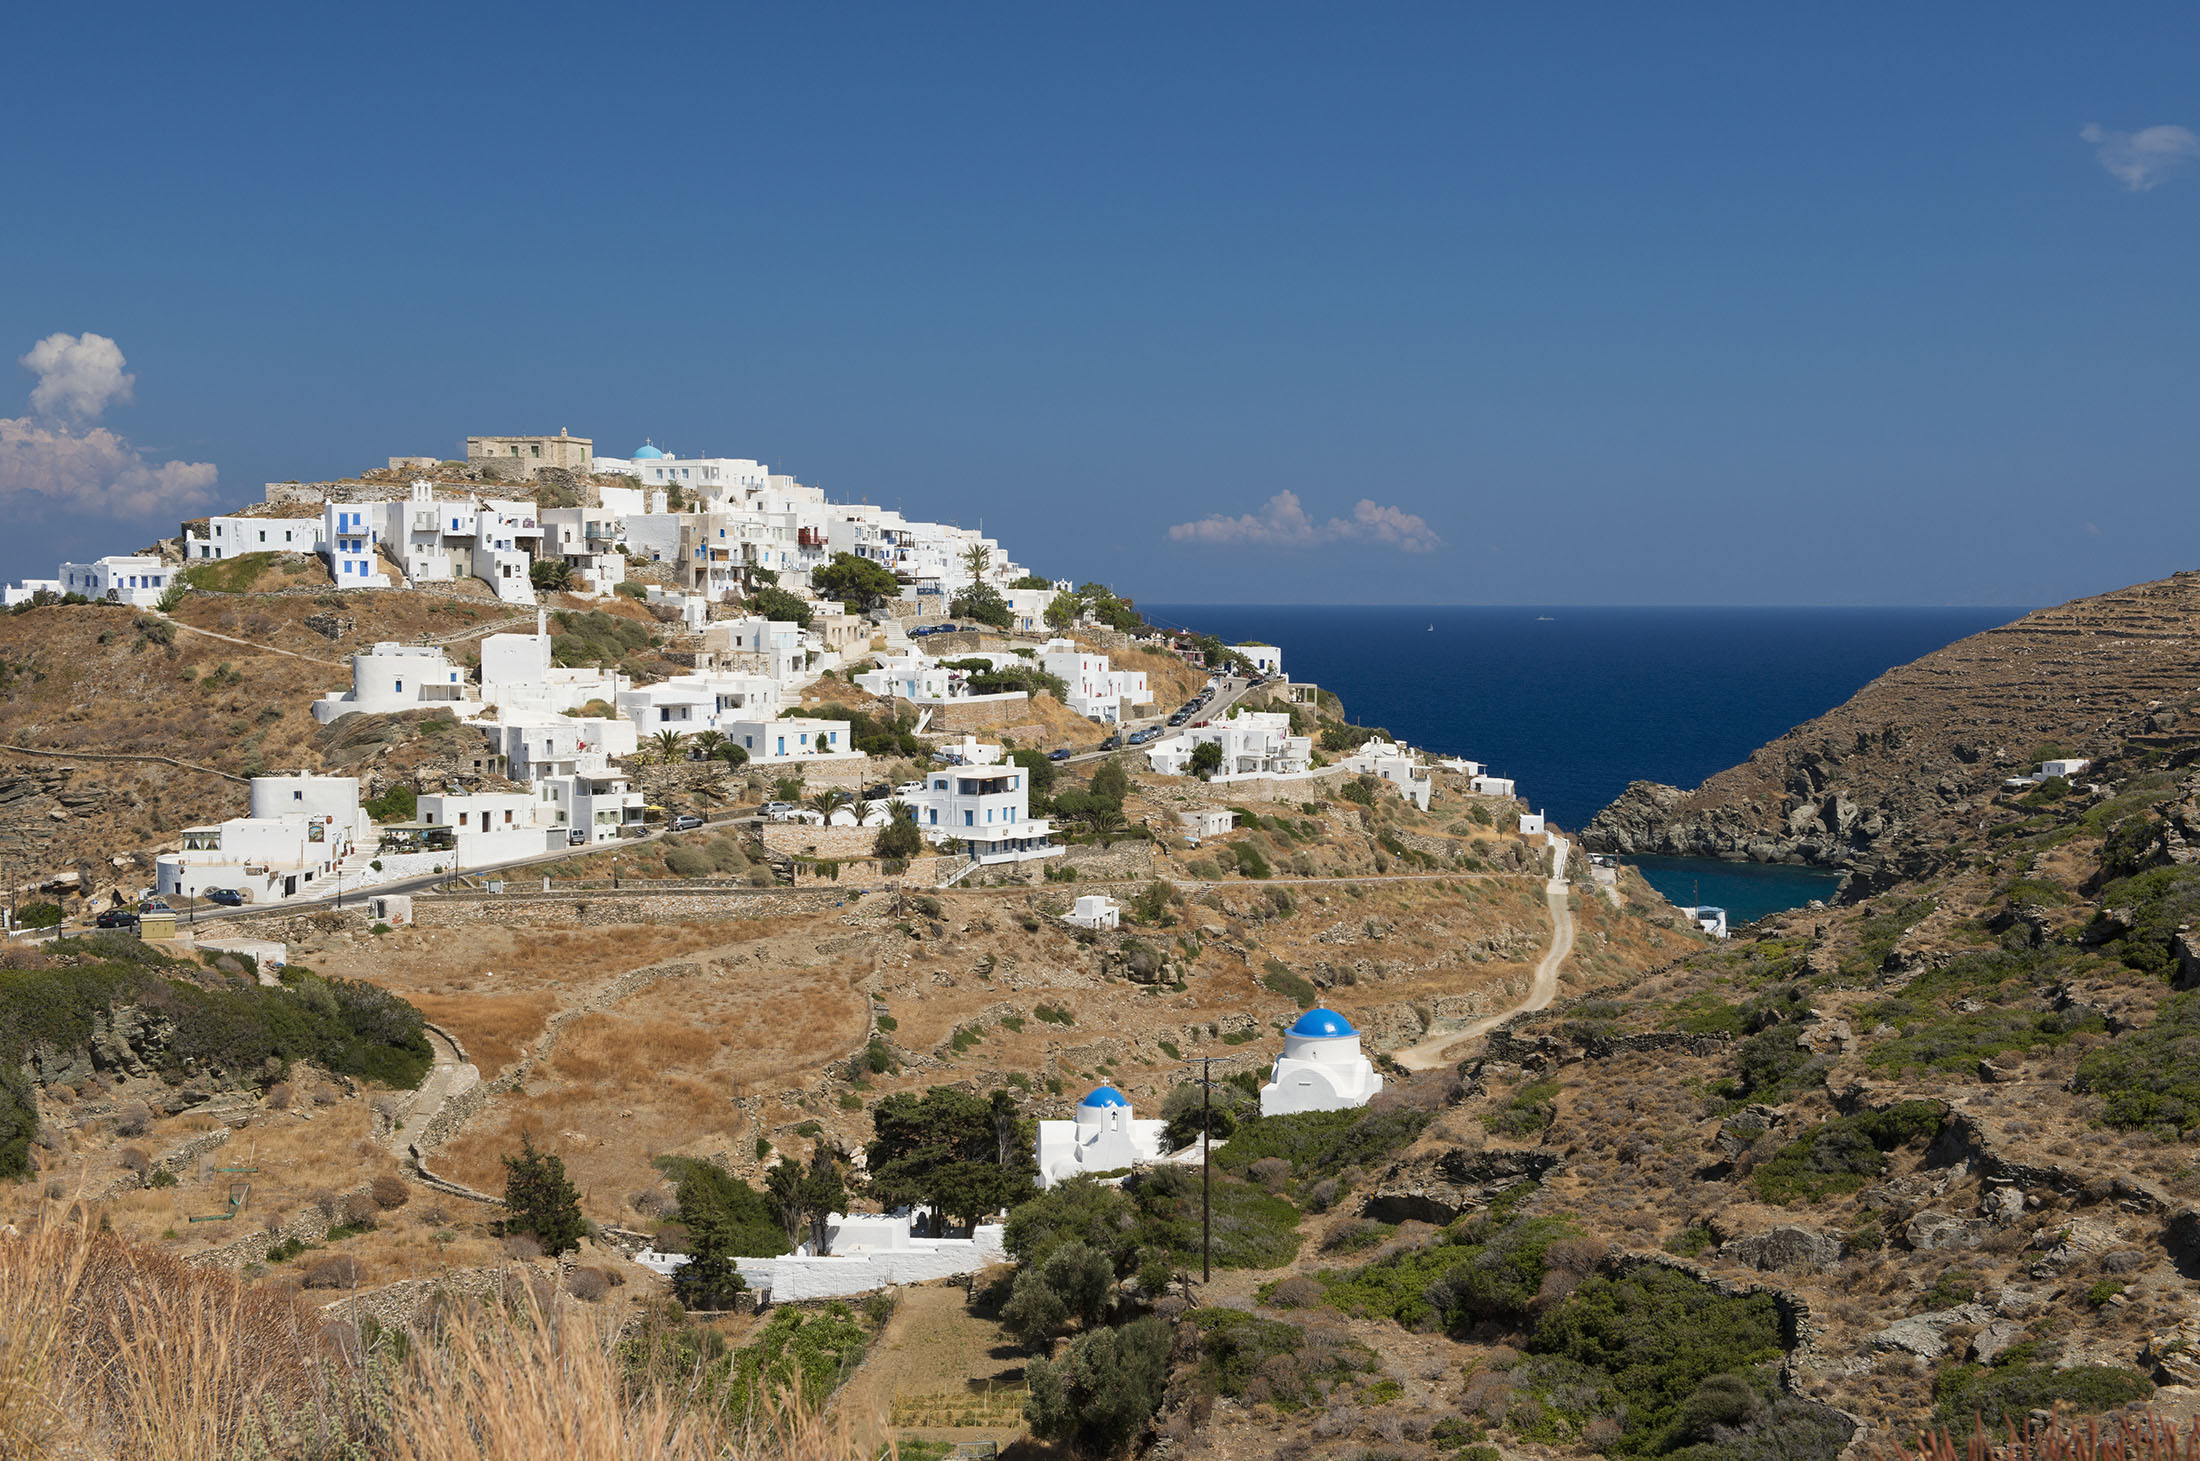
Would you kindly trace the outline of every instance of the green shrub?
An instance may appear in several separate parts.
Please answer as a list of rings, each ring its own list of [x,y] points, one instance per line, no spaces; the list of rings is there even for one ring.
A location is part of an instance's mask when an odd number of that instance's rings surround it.
[[[1375,1110],[1353,1108],[1344,1110],[1265,1116],[1249,1115],[1230,1136],[1228,1145],[1215,1149],[1212,1160],[1218,1169],[1241,1174],[1262,1158],[1280,1158],[1290,1162],[1295,1185],[1302,1191],[1318,1182],[1340,1176],[1349,1167],[1372,1167],[1414,1142],[1433,1119],[1433,1113],[1405,1109]]]
[[[2189,1138],[2200,1133],[2200,990],[2175,994],[2163,1002],[2152,1025],[2120,1035],[2111,1043],[2088,1052],[2078,1064],[2074,1088],[2103,1098],[2102,1119],[2115,1126],[2159,1131],[2166,1136]]]
[[[1361,1318],[1386,1318],[1412,1329],[1442,1328],[1457,1335],[1489,1320],[1512,1326],[1524,1320],[1546,1277],[1548,1251],[1555,1242],[1580,1236],[1577,1228],[1564,1218],[1489,1215],[1456,1223],[1433,1244],[1372,1262],[1356,1270],[1320,1272],[1327,1303]]]
[[[1232,845],[1230,850],[1240,874],[1249,878],[1266,879],[1273,876],[1273,869],[1259,849],[1250,842],[1240,842]]]
[[[1935,1419],[1966,1434],[1977,1419],[1992,1435],[2010,1420],[2022,1425],[2031,1412],[2063,1406],[2080,1416],[2097,1414],[2152,1395],[2155,1386],[2139,1371],[2119,1367],[2083,1366],[2059,1370],[2043,1364],[2006,1364],[1991,1370],[1969,1365],[1949,1365],[1935,1378]]]
[[[1265,961],[1261,984],[1272,992],[1293,1000],[1302,1008],[1312,1008],[1318,997],[1318,992],[1312,983],[1275,959],[1270,958]]]
[[[1760,1198],[1767,1203],[1788,1204],[1817,1201],[1825,1196],[1856,1191],[1870,1178],[1885,1172],[1888,1152],[1912,1142],[1928,1139],[1939,1132],[1946,1110],[1938,1101],[1915,1100],[1902,1102],[1886,1110],[1833,1119],[1810,1129],[1757,1167],[1750,1178]]]
[[[63,913],[59,904],[51,901],[35,901],[21,906],[18,915],[19,926],[29,929],[42,929],[59,927],[63,920]]]
[[[1172,1341],[1170,1325],[1158,1318],[1146,1316],[1118,1329],[1102,1328],[1079,1336],[1059,1360],[1034,1359],[1026,1369],[1030,1392],[1024,1415],[1034,1434],[1042,1440],[1062,1442],[1081,1455],[1108,1456],[1127,1449],[1158,1409],[1167,1383]]]
[[[1520,1086],[1505,1104],[1478,1117],[1482,1124],[1492,1133],[1522,1140],[1548,1128],[1556,1117],[1555,1099],[1560,1089],[1559,1081],[1552,1079],[1533,1082]]]
[[[1197,1366],[1192,1384],[1205,1396],[1241,1397],[1256,1378],[1264,1381],[1263,1396],[1280,1411],[1291,1414],[1324,1403],[1339,1380],[1375,1369],[1378,1360],[1373,1350],[1351,1338],[1312,1346],[1303,1327],[1231,1309],[1201,1307],[1185,1316],[1185,1322],[1197,1338]]]

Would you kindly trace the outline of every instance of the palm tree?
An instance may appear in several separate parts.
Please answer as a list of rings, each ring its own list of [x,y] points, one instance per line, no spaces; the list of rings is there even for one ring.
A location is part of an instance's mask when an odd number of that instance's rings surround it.
[[[652,740],[658,759],[665,764],[670,764],[684,757],[683,738],[681,733],[672,729],[665,729],[654,734]]]
[[[726,738],[722,733],[709,729],[697,733],[690,738],[691,750],[696,757],[706,761],[716,758],[720,749],[726,742]]]
[[[810,810],[818,813],[823,821],[829,823],[832,814],[841,804],[847,793],[837,790],[829,789],[817,792],[810,797],[807,804]]]
[[[982,582],[990,564],[991,550],[984,543],[974,543],[963,551],[961,558],[973,584]]]

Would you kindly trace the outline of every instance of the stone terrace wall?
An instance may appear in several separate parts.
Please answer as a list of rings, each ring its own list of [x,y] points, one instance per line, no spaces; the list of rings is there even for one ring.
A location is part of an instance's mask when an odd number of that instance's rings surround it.
[[[774,854],[807,856],[827,859],[850,860],[871,857],[879,829],[872,827],[821,827],[803,823],[765,823],[757,829],[762,845]]]

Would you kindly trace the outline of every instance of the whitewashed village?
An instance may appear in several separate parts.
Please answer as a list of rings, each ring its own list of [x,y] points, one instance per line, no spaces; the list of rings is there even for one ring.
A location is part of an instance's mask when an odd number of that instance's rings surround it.
[[[182,524],[176,537],[8,587],[11,611],[115,605],[151,623],[273,564],[338,628],[355,598],[406,594],[481,627],[359,645],[340,663],[280,650],[329,674],[301,704],[325,738],[380,724],[451,726],[435,781],[275,767],[246,778],[244,814],[195,825],[98,875],[44,885],[76,893],[62,932],[95,925],[202,958],[248,959],[265,986],[305,960],[389,980],[400,946],[434,1017],[432,1078],[376,1122],[408,1179],[463,1201],[494,1202],[487,1144],[534,1130],[523,1113],[477,1141],[479,1103],[523,1092],[526,1068],[475,1013],[497,971],[440,984],[454,926],[489,917],[513,963],[534,919],[571,927],[601,899],[644,897],[642,919],[741,918],[799,897],[808,915],[914,941],[870,978],[855,1051],[816,1055],[791,1087],[766,1099],[729,1080],[745,1147],[693,1128],[662,1131],[661,1148],[702,1149],[742,1180],[823,1183],[784,1245],[709,1255],[690,1222],[652,1229],[649,1193],[599,1221],[624,1261],[704,1305],[806,1303],[976,1274],[1010,1260],[1012,1183],[957,1204],[892,1176],[882,1116],[873,1142],[820,1119],[916,1097],[863,1098],[874,1079],[922,1077],[1029,1111],[1000,1125],[1032,1192],[1204,1171],[1230,1157],[1233,1126],[1381,1109],[1385,1091],[1478,1017],[1525,997],[1526,972],[1564,926],[1566,845],[1492,768],[1349,725],[1333,695],[1291,674],[1284,649],[1155,626],[1103,586],[1042,577],[982,530],[842,501],[751,459],[679,457],[650,444],[619,458],[565,433],[468,439],[465,461],[402,457],[353,481],[268,484],[261,503]],[[1009,1061],[979,1078],[952,1070],[968,1044],[1053,1030],[1037,1084]],[[929,941],[1006,935],[1055,953],[988,952],[960,973],[930,964]],[[1133,992],[1134,1012],[1008,997],[1113,983]],[[1479,877],[1508,898],[1486,915],[1414,912]],[[963,1014],[924,1045],[904,1035],[943,985]],[[1328,928],[1295,953],[1271,926],[1303,907]],[[1407,985],[1385,990],[1377,955],[1425,943]],[[1088,1019],[1137,1059],[1065,1038]],[[1194,992],[1220,966],[1255,999]],[[549,1140],[584,1174],[589,1144],[570,1129]],[[1622,906],[1610,868],[1597,869],[1599,905]],[[558,989],[618,971],[561,967]],[[728,1010],[727,1043],[762,1039]],[[1371,889],[1394,911],[1347,916]]]

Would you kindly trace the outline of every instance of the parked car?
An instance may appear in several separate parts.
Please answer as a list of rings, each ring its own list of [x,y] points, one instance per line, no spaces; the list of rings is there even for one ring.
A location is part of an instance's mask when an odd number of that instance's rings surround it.
[[[883,801],[889,799],[894,793],[894,789],[886,783],[881,783],[863,791],[861,799],[868,802],[873,801]]]
[[[243,905],[245,900],[241,892],[231,888],[215,888],[207,891],[204,895],[205,901],[227,907],[238,907]]]
[[[704,824],[704,817],[692,814],[682,814],[675,817],[671,823],[671,830],[675,832],[687,831],[701,828]]]
[[[164,900],[158,897],[152,897],[142,901],[139,909],[140,913],[155,912],[173,912],[173,908]]]
[[[95,927],[102,929],[135,929],[139,922],[139,914],[126,909],[114,909],[99,914],[95,919]]]
[[[1066,761],[1073,754],[1068,748],[1058,748],[1047,753],[1047,758],[1051,761]]]
[[[574,828],[569,831],[569,846],[581,846],[586,845],[589,839],[588,829],[582,828]]]
[[[1100,748],[1104,750],[1111,750],[1119,748],[1123,744],[1121,735],[1111,735],[1102,741]]]

